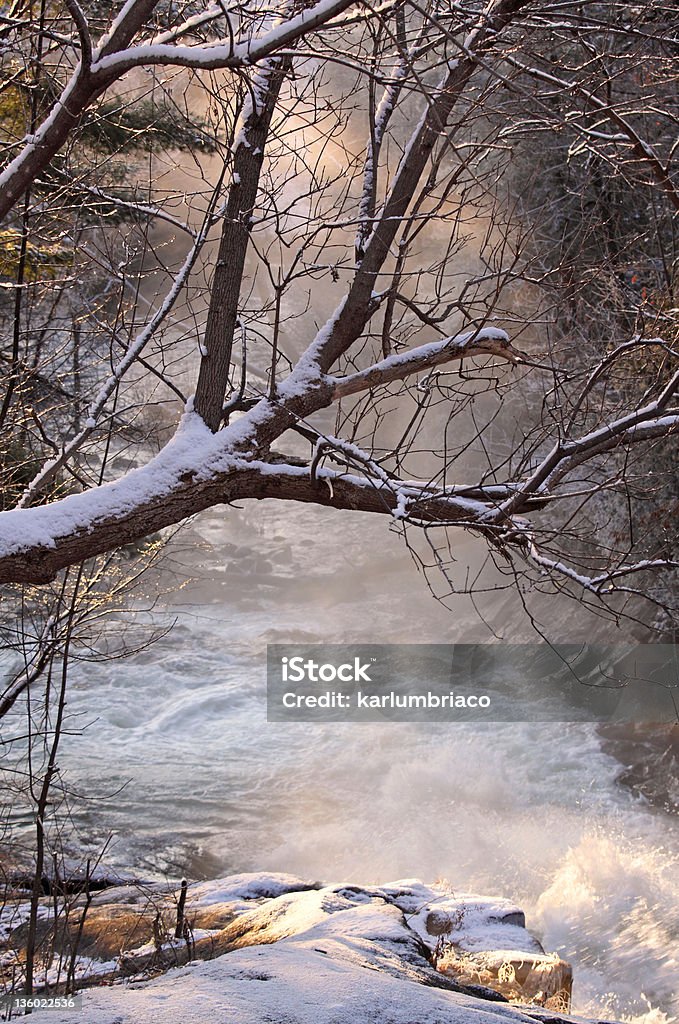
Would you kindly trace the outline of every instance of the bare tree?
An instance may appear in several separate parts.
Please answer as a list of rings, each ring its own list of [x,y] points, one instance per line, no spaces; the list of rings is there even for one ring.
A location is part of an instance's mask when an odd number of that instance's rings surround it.
[[[209,507],[245,499],[276,498],[387,515],[404,528],[420,529],[434,566],[453,580],[447,554],[459,529],[481,535],[503,570],[538,587],[572,589],[595,606],[630,613],[637,596],[668,603],[656,580],[677,567],[675,549],[639,537],[637,498],[648,499],[649,452],[665,450],[679,431],[672,216],[679,207],[674,136],[677,121],[672,56],[677,14],[664,5],[491,0],[487,3],[401,0],[374,5],[337,0],[163,8],[154,0],[129,0],[96,40],[94,15],[69,0],[68,15],[43,24],[55,101],[26,137],[10,144],[0,182],[0,211],[5,218],[29,213],[63,147],[75,140],[105,94],[133,107],[138,98],[123,91],[133,72],[181,69],[213,115],[215,162],[199,166],[201,185],[185,218],[151,175],[147,200],[124,200],[150,219],[160,219],[189,241],[167,291],[92,386],[88,405],[75,429],[65,428],[14,508],[0,514],[0,580],[44,584],[64,568],[149,535]],[[579,336],[596,333],[596,346],[577,345],[564,319],[588,284],[572,272],[578,258],[557,250],[558,224],[548,230],[533,208],[546,141],[568,136],[565,168],[585,158],[655,218],[666,268],[651,314],[626,322],[580,307],[593,323],[575,322]],[[123,381],[138,389],[150,374],[181,396],[193,353],[200,355],[195,394],[187,400],[172,437],[155,455],[140,447],[136,467],[115,479],[56,498],[53,488],[80,456],[104,446]],[[31,25],[18,10],[3,20],[7,51],[22,54]],[[167,325],[178,308],[190,320],[194,347],[181,361]],[[216,229],[221,235],[202,316],[199,275]],[[565,207],[558,191],[541,200],[544,215],[557,222]],[[620,502],[631,526],[624,535],[605,528]],[[189,87],[186,77],[163,83],[169,96]],[[513,169],[520,158],[532,165],[520,187]],[[119,327],[110,316],[104,328],[114,338]]]

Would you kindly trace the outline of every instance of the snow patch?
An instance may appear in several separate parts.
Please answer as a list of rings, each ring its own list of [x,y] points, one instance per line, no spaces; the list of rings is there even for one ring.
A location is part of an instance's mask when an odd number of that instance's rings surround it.
[[[239,933],[245,946],[208,961],[193,961],[152,980],[85,990],[79,1024],[150,1024],[161,1019],[168,1024],[205,1024],[206,1020],[230,1024],[259,1024],[266,1020],[289,1024],[409,1024],[426,1020],[428,1024],[526,1024],[535,1019],[529,1011],[454,990],[454,984],[436,972],[423,952],[423,944],[433,949],[440,936],[447,933],[466,949],[534,950],[537,944],[521,925],[522,913],[509,901],[453,893],[448,884],[425,885],[414,879],[382,886],[324,885],[281,874],[232,876],[190,886],[186,911],[190,919],[192,908],[233,902],[239,917]],[[71,1024],[69,1014],[52,1013],[52,1024]],[[256,902],[243,911],[247,900]]]

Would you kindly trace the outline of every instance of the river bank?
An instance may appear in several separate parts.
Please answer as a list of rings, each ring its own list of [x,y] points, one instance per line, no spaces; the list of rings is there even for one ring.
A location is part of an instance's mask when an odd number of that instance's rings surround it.
[[[156,1021],[159,1011],[169,1024],[213,1020],[258,1024],[267,1019],[292,1024],[387,1024],[425,1020],[430,1024],[498,1024],[502,1021],[566,1021],[573,981],[570,965],[544,949],[527,927],[523,911],[509,900],[456,892],[447,881],[426,885],[414,879],[384,885],[328,884],[281,874],[251,873],[178,888],[165,883],[123,883],[71,901],[68,914],[53,916],[50,896],[40,901],[40,947],[53,957],[37,976],[37,996],[61,995],[75,938],[79,947],[74,975],[83,991],[79,1019],[86,1024]],[[13,953],[20,962],[22,940],[26,933],[26,905],[18,894],[6,903],[2,917],[3,969],[7,980]],[[69,1021],[68,1013],[55,1012],[52,1021]]]

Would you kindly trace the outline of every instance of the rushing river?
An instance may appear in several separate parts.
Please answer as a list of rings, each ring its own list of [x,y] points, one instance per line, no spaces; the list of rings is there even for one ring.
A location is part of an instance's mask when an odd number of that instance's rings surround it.
[[[173,630],[146,651],[127,660],[78,667],[68,706],[82,732],[65,740],[60,764],[72,789],[90,798],[89,809],[75,814],[82,841],[95,849],[114,831],[106,860],[141,873],[196,876],[262,869],[287,871],[314,878],[380,882],[403,877],[447,878],[457,890],[500,894],[519,901],[545,946],[574,962],[576,1011],[654,1024],[672,1020],[679,934],[676,821],[615,782],[621,764],[603,752],[594,725],[518,723],[497,725],[355,724],[315,725],[266,723],[265,644],[292,641],[485,641],[493,638],[467,598],[460,597],[449,612],[434,602],[402,546],[380,519],[262,503],[202,516],[174,546],[164,577],[191,572],[194,581],[161,601],[159,621],[177,620]],[[480,609],[487,621],[505,624],[504,639],[526,638],[514,599],[506,592],[488,596]],[[559,604],[559,629],[573,632],[580,621],[580,609]],[[483,547],[465,539],[460,550],[461,561],[480,561]]]

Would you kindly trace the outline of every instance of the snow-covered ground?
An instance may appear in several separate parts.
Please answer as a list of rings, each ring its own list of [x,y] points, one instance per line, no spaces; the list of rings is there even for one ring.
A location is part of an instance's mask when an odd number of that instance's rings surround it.
[[[503,1021],[530,1021],[529,1017],[507,1006],[424,986],[407,978],[397,979],[366,962],[352,961],[350,946],[336,940],[323,952],[310,946],[309,940],[243,949],[215,960],[172,970],[166,975],[145,984],[91,991],[86,994],[83,1009],[76,1017],[83,1024],[161,1024],[265,1024],[416,1024],[499,1024]],[[71,1024],[74,1012],[49,1016],[53,1024]]]
[[[436,970],[431,954],[444,943],[469,958],[485,950],[513,951],[521,957],[544,957],[540,945],[525,928],[522,911],[507,900],[454,893],[447,884],[425,885],[412,879],[382,886],[343,884],[323,885],[286,875],[249,874],[189,886],[186,918],[200,923],[208,913],[222,927],[197,931],[193,959],[185,964],[148,977],[115,981],[111,986],[85,989],[79,1024],[207,1024],[213,1022],[244,1024],[491,1024],[565,1019],[558,1014],[532,1006],[512,1006],[487,989],[459,984],[453,977]],[[121,887],[96,895],[92,908],[140,903],[149,899],[149,888]],[[166,886],[157,886],[155,896],[172,908],[178,895]],[[55,1024],[73,1022],[73,1011],[55,1011],[49,1019]],[[212,952],[229,949],[212,960],[198,958],[212,945]],[[164,962],[172,962],[170,947],[163,949]],[[148,952],[149,944],[135,950],[139,954]],[[177,953],[186,944],[175,941]]]

